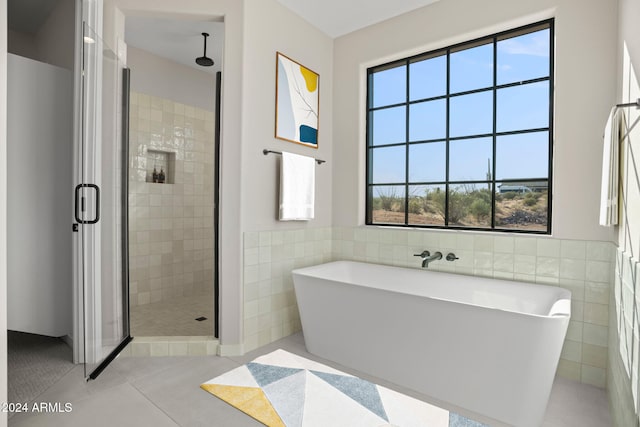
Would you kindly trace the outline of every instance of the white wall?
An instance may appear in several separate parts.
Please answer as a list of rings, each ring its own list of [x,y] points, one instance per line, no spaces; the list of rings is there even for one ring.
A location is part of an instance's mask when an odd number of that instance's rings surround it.
[[[364,223],[364,148],[365,72],[367,67],[437,48],[552,17],[556,18],[555,130],[552,234],[556,238],[612,241],[614,231],[598,226],[598,205],[600,180],[602,133],[607,114],[614,99],[615,81],[615,58],[616,9],[608,2],[593,0],[542,0],[534,2],[517,2],[506,0],[446,0],[336,39],[334,62],[334,138],[336,142],[333,153],[334,173],[334,206],[341,207],[333,211],[334,225],[352,226]]]
[[[113,45],[120,39],[124,40],[124,20],[119,15],[120,10],[124,15],[133,14],[167,14],[174,17],[194,18],[200,20],[224,16],[225,30],[222,93],[222,113],[221,193],[220,244],[219,265],[224,266],[220,271],[220,337],[223,350],[240,348],[242,340],[242,287],[237,284],[242,283],[242,263],[241,226],[243,213],[240,205],[242,167],[241,158],[241,143],[243,136],[242,97],[243,75],[244,2],[233,0],[184,0],[180,2],[173,0],[106,0],[105,5],[105,41]],[[109,22],[115,19],[122,22]]]
[[[242,205],[244,245],[243,320],[244,350],[248,351],[279,339],[301,329],[291,276],[293,268],[325,262],[330,259],[331,246],[332,196],[333,165],[331,160],[333,143],[332,113],[333,101],[333,40],[274,0],[245,0],[245,61],[243,69]],[[318,150],[274,138],[276,59],[277,50],[319,74],[319,133]],[[326,160],[324,164],[316,166],[315,218],[310,221],[281,222],[277,220],[278,205],[280,156],[275,155],[263,156],[263,148],[279,151],[289,151]]]
[[[11,225],[8,231],[8,298],[11,303],[8,309],[8,329],[57,337],[72,334],[71,237],[69,208],[72,203],[72,74],[68,70],[14,55],[9,55],[8,70],[9,85],[8,98],[8,221]]]
[[[244,132],[243,137],[243,190],[242,195],[243,231],[322,227],[332,225],[332,172],[334,167],[331,161],[333,141],[332,113],[333,105],[332,65],[333,61],[333,40],[274,0],[247,0],[245,4],[245,51],[243,101]],[[276,54],[277,50],[321,75],[319,85],[320,94],[318,150],[274,138]],[[262,152],[264,148],[280,151],[288,151],[329,161],[316,167],[315,219],[308,222],[281,222],[277,220],[278,208],[279,156],[271,155],[265,157]]]
[[[8,402],[7,361],[7,289],[7,171],[7,78],[7,32],[3,29],[7,29],[7,10],[6,1],[1,1],[0,6],[0,345],[0,402]],[[0,427],[7,427],[7,413],[0,413]]]
[[[203,109],[210,111],[215,111],[215,76],[205,72],[194,69],[134,47],[127,46],[127,65],[131,70],[131,90]]]

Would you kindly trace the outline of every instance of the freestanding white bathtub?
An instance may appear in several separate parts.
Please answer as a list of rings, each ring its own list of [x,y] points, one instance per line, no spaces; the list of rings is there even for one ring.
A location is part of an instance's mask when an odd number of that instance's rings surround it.
[[[313,354],[409,388],[440,400],[515,426],[538,426],[542,423],[570,317],[570,291],[557,287],[355,262],[339,261],[292,271],[307,350]]]

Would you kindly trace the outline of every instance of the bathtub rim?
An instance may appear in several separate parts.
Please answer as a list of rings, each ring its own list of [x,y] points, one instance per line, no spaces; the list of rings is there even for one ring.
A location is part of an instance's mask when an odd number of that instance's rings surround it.
[[[468,302],[426,295],[420,295],[401,290],[396,289],[372,287],[365,284],[359,283],[341,281],[333,278],[323,277],[317,275],[309,274],[310,271],[331,265],[344,264],[372,265],[400,270],[419,271],[425,271],[420,269],[414,268],[367,262],[347,260],[336,260],[325,263],[317,264],[292,270],[292,278],[296,275],[302,276],[339,283],[387,292],[407,295],[450,303],[509,313],[524,316],[548,319],[566,319],[571,320],[571,301],[572,295],[571,291],[558,285],[558,286],[491,277],[470,275],[445,271],[429,270],[428,273],[439,275],[461,276],[469,278],[483,279],[501,282],[513,282],[519,285],[531,286],[537,288],[544,287],[559,292],[559,296],[551,306],[548,314],[539,314],[488,306],[480,304],[475,304]]]

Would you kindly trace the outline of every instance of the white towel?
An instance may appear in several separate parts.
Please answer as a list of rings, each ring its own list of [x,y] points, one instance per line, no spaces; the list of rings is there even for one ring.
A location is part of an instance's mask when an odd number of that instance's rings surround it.
[[[280,201],[279,216],[281,221],[294,220],[309,220],[314,218],[315,180],[315,159],[310,157],[283,152],[280,179]]]
[[[599,224],[605,226],[618,225],[618,203],[619,181],[619,149],[621,141],[621,128],[624,132],[625,122],[624,110],[613,106],[605,127],[603,142],[603,161],[602,172],[601,195]]]

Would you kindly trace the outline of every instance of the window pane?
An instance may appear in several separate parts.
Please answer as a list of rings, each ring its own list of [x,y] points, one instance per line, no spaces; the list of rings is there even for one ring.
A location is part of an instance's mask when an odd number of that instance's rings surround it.
[[[434,143],[416,144],[409,145],[409,182],[434,182],[445,181],[446,177],[446,146],[445,142],[432,142]]]
[[[528,230],[535,231],[547,231],[548,207],[548,181],[523,181],[519,182],[498,183],[496,187],[496,227],[504,229]]]
[[[478,93],[454,97],[450,99],[450,137],[468,136],[491,133],[493,130],[493,95],[492,91],[488,91]]]
[[[371,138],[371,145],[382,145],[406,142],[406,107],[402,106],[388,109],[377,110],[372,113],[373,126]]]
[[[446,55],[440,56],[416,62],[410,63],[410,101],[446,95],[446,84],[447,80],[446,73]]]
[[[449,191],[449,225],[473,227],[478,228],[491,227],[491,183],[473,184],[451,185]]]
[[[372,183],[400,183],[405,182],[406,177],[405,173],[406,153],[406,146],[396,146],[394,147],[376,148],[372,149],[371,163],[372,179]]]
[[[549,127],[549,85],[547,81],[523,85],[497,90],[497,132],[503,132]]]
[[[492,173],[492,165],[493,149],[492,138],[474,138],[476,139],[456,140],[450,142],[449,165],[449,181],[469,181],[490,180]]]
[[[548,132],[531,133],[503,136],[497,137],[496,146],[496,178],[501,180],[503,179],[536,178],[548,178],[549,168],[549,161],[548,152],[549,136]]]
[[[424,102],[410,105],[410,118],[409,141],[417,141],[438,139],[442,139],[446,137],[446,101],[444,99],[436,101]]]
[[[493,45],[492,43],[452,53],[450,56],[450,93],[455,93],[489,87],[493,85]]]
[[[409,186],[409,224],[418,225],[444,225],[445,211],[445,185],[422,185],[420,186]]]
[[[549,28],[544,30],[502,40],[497,43],[497,83],[498,85],[549,76],[549,60],[550,48],[549,44],[550,32]]]
[[[371,205],[372,213],[372,221],[375,223],[405,224],[405,186],[374,186],[372,190],[372,201]]]
[[[406,65],[403,65],[381,71],[375,72],[371,77],[373,80],[373,91],[372,108],[378,107],[406,102]]]

